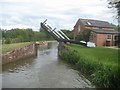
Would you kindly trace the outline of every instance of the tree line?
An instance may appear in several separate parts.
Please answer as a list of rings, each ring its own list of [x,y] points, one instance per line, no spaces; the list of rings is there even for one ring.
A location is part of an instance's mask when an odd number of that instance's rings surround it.
[[[22,29],[16,28],[14,29],[8,30],[0,29],[0,30],[2,33],[2,44],[18,43],[21,42],[31,42],[45,40],[53,40],[53,38],[45,32],[43,31],[33,31],[33,30],[29,28],[27,29]]]
[[[18,43],[23,42],[32,42],[39,41],[50,40],[54,40],[54,38],[41,27],[39,31],[34,31],[30,28],[24,29],[15,28],[10,30],[0,29],[0,32],[2,33],[1,37],[2,35],[2,44]],[[60,30],[63,31],[71,40],[72,38],[72,31],[64,29]]]

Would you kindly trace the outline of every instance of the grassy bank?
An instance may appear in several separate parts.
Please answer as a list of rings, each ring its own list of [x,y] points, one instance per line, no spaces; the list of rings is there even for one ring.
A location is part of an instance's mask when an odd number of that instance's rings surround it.
[[[62,59],[67,61],[72,64],[73,64],[77,67],[79,71],[86,75],[87,75],[91,82],[93,82],[96,86],[101,87],[119,87],[120,79],[120,73],[118,73],[118,50],[114,49],[100,47],[90,48],[85,47],[78,45],[66,45],[65,44],[64,49],[61,50],[61,57]]]
[[[14,50],[14,49],[23,47],[30,44],[32,42],[22,42],[24,43],[19,43],[7,44],[3,44],[2,47],[2,53],[5,53],[9,51]]]

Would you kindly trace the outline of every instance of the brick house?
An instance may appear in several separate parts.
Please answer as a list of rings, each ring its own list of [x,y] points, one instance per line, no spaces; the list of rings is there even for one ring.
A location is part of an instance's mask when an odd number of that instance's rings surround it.
[[[118,46],[118,32],[117,31],[109,30],[92,30],[90,37],[90,42],[92,42],[96,44],[98,46]]]
[[[95,30],[99,29],[108,30],[114,30],[113,27],[109,22],[105,21],[96,20],[88,19],[79,19],[75,25],[74,27],[73,34],[74,41],[76,37],[80,32],[81,34],[83,30],[88,29]]]
[[[73,33],[73,37],[75,41],[76,36],[81,33],[86,29],[91,29],[92,31],[90,37],[90,42],[92,42],[96,44],[98,46],[114,46],[118,45],[118,32],[113,29],[113,25],[106,21],[95,20],[89,19],[79,19],[75,25],[74,28]]]

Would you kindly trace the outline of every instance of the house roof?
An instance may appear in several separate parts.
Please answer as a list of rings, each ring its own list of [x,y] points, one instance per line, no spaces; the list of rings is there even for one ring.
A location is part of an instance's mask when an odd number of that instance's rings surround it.
[[[93,32],[101,34],[120,34],[120,32],[112,30],[104,30],[98,29],[96,30],[92,30]]]
[[[109,22],[105,21],[96,20],[88,19],[79,19],[82,23],[83,24],[86,26],[91,26],[100,27],[104,27],[113,28],[113,24],[112,26]]]

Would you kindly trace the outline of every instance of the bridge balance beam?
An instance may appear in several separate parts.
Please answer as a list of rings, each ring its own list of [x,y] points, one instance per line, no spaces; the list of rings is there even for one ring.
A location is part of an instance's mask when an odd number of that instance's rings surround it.
[[[53,29],[48,25],[46,23],[47,20],[46,20],[42,23],[41,21],[41,27],[48,33],[52,36],[53,36],[53,38],[59,42],[65,42],[63,43],[70,42],[68,43],[78,44],[83,46],[87,46],[87,44],[86,43],[82,43],[79,41],[75,41],[71,40],[61,31],[55,31],[56,27],[55,29]]]

